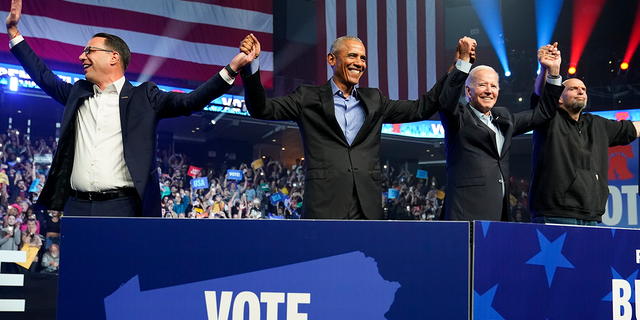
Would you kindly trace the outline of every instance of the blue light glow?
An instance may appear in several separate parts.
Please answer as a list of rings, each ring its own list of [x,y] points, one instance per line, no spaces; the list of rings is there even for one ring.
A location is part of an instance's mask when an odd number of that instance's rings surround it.
[[[472,4],[492,44],[505,73],[510,73],[510,69],[508,63],[504,38],[501,14],[500,1],[498,0],[471,0]]]
[[[564,0],[535,0],[536,19],[537,37],[538,48],[550,44],[551,40]],[[537,75],[541,70],[540,64],[538,63]]]
[[[510,77],[511,76],[511,72],[510,71],[506,71],[505,73],[505,77]]]

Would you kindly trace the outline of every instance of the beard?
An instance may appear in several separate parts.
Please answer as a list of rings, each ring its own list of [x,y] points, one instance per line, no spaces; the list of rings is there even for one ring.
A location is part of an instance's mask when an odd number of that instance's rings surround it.
[[[586,100],[579,100],[575,99],[571,105],[574,110],[578,110],[579,111],[585,108],[586,106]]]

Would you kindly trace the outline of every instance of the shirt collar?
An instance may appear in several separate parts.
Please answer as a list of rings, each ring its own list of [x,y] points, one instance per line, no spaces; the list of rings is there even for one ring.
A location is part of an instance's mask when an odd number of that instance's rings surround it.
[[[477,117],[484,120],[484,119],[488,119],[490,123],[494,119],[492,114],[490,110],[489,115],[489,116],[479,111],[475,108],[469,104],[469,108],[475,113]]]
[[[580,116],[577,121],[564,109],[560,107],[557,108],[559,114],[568,120],[575,123],[577,122],[578,123],[582,122],[583,116],[582,118],[582,113],[581,111]]]
[[[332,91],[333,95],[337,95],[341,97],[343,97],[343,94],[339,94],[339,92],[342,93],[342,92],[338,87],[334,81],[333,77],[330,82],[331,83]],[[358,100],[358,97],[356,88],[355,86],[350,95],[354,97],[354,99]]]
[[[108,84],[104,91],[99,88],[98,86],[94,84],[93,87],[94,91],[94,95],[100,93],[111,93],[115,91],[116,94],[119,95],[124,85],[125,81],[125,77],[124,76],[109,85]]]

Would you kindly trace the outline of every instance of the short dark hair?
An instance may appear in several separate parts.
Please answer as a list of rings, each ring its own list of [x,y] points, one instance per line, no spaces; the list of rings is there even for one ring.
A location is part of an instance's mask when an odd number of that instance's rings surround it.
[[[92,36],[94,38],[98,37],[105,38],[105,43],[106,49],[113,50],[119,54],[121,58],[123,65],[123,72],[126,71],[131,59],[131,55],[130,50],[128,46],[125,41],[118,36],[106,33],[98,33]]]

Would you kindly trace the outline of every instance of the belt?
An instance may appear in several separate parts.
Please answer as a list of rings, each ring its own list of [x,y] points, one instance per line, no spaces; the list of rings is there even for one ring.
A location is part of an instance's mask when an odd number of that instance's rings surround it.
[[[137,196],[138,194],[136,188],[121,188],[123,189],[118,189],[101,192],[85,192],[74,190],[72,190],[70,196],[79,199],[93,201],[102,201],[119,198],[120,197]]]

